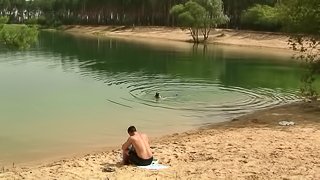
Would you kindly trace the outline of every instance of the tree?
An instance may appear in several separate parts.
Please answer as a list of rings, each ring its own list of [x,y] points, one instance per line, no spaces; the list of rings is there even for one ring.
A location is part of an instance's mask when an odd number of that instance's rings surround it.
[[[244,11],[253,6],[256,4],[265,5],[274,6],[278,0],[223,0],[225,12],[228,16],[230,18],[230,22],[229,22],[227,27],[239,29],[237,28],[242,28],[243,23],[242,25],[241,19],[243,11]]]
[[[310,101],[314,101],[318,99],[319,94],[313,85],[316,80],[316,75],[320,73],[320,7],[320,1],[316,0],[285,0],[280,4],[282,11],[282,21],[285,26],[285,30],[296,34],[292,34],[288,44],[296,53],[295,58],[304,61],[307,68],[306,74],[301,78],[302,84],[301,91],[302,95],[306,100]]]
[[[229,18],[224,14],[223,3],[221,0],[198,0],[199,4],[204,7],[206,11],[203,23],[202,32],[204,39],[204,41],[208,39],[211,29],[215,28],[220,25],[227,23],[229,20]]]
[[[256,30],[266,30],[271,31],[280,30],[281,24],[280,26],[279,15],[279,11],[277,7],[272,7],[268,5],[263,5],[257,4],[247,10],[244,11],[241,16],[241,23],[244,27],[249,28]]]
[[[185,5],[181,4],[173,6],[171,10],[171,13],[177,15],[179,23],[179,24],[183,29],[188,28],[195,43],[199,43],[199,30],[201,27],[202,21],[204,20],[205,14],[206,13],[204,8],[197,3],[192,1],[188,1]]]
[[[279,3],[280,11],[280,17],[284,26],[284,30],[288,32],[297,33],[302,33],[306,34],[319,35],[320,33],[320,1],[318,0],[282,0],[280,4]]]
[[[315,89],[314,84],[316,80],[316,75],[320,73],[320,43],[319,38],[314,37],[294,36],[289,39],[289,44],[291,48],[292,49],[296,52],[294,58],[298,59],[305,62],[305,64],[307,71],[302,77],[301,79],[302,85],[300,89],[301,93],[302,96],[308,101],[315,101],[317,100],[319,96],[319,92]]]
[[[178,19],[178,23],[181,28],[185,29],[189,29],[191,35],[194,43],[200,43],[199,37],[199,33],[202,33],[204,42],[208,39],[210,32],[212,28],[216,28],[217,26],[225,23],[229,20],[227,16],[223,14],[222,0],[200,0],[194,1],[190,0],[184,4],[180,4],[176,5],[171,8],[170,13],[175,15]]]

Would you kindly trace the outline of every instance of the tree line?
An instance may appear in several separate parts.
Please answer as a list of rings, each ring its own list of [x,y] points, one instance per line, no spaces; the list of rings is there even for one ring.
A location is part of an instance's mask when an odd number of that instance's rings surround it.
[[[99,25],[141,25],[164,26],[175,26],[177,22],[174,16],[170,13],[170,9],[175,5],[184,3],[188,0],[0,0],[0,14],[3,15],[10,16],[10,23],[34,23],[35,19],[39,19],[40,23],[45,24],[53,24],[57,25],[62,24],[76,24]],[[241,28],[241,16],[242,12],[255,4],[271,5],[272,7],[278,0],[223,0],[224,13],[231,19],[225,26],[229,28]]]

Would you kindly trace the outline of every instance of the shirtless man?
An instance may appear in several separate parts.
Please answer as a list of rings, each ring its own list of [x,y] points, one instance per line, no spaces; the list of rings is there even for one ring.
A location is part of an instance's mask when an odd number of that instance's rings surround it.
[[[128,133],[130,136],[126,142],[122,145],[123,155],[123,163],[126,164],[131,163],[140,166],[146,166],[151,164],[153,160],[153,157],[149,143],[149,141],[147,135],[142,133],[137,132],[136,128],[134,126],[130,126],[128,129]]]

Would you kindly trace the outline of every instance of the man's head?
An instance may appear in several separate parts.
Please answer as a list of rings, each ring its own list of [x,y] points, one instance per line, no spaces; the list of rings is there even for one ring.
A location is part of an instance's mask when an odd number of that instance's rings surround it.
[[[130,136],[133,136],[136,131],[137,131],[135,127],[134,126],[130,126],[127,131]]]

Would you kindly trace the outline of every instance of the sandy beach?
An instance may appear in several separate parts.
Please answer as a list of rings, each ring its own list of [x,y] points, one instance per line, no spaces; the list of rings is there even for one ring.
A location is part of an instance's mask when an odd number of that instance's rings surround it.
[[[164,27],[139,27],[111,26],[63,26],[61,30],[68,33],[84,35],[88,35],[108,37],[130,39],[146,41],[158,40],[188,42],[192,40],[192,39],[188,30],[181,30],[180,28]],[[207,42],[209,44],[233,45],[240,46],[244,46],[260,48],[274,48],[284,50],[288,50],[287,40],[290,38],[287,35],[278,33],[261,32],[253,31],[234,30],[228,29],[216,29],[211,31],[209,38]]]
[[[29,167],[3,167],[0,171],[0,179],[320,179],[320,103],[310,104],[295,103],[260,111],[240,117],[224,123],[212,125],[180,134],[169,135],[152,140],[151,144],[155,157],[162,164],[169,168],[157,171],[141,169],[133,166],[123,166],[119,165],[121,158],[120,147],[113,150],[76,157],[72,157],[53,162],[48,162],[41,165]],[[281,126],[277,123],[284,120],[293,121],[296,125],[288,126]],[[113,172],[103,172],[104,167]]]

